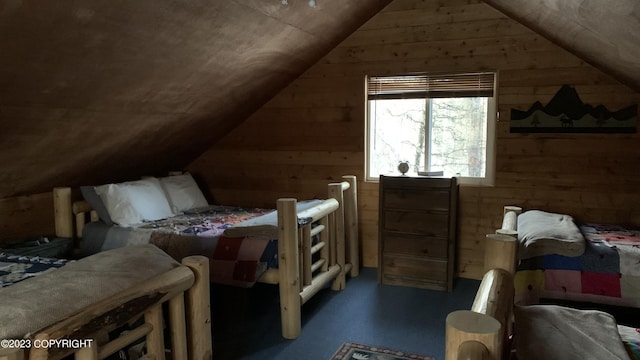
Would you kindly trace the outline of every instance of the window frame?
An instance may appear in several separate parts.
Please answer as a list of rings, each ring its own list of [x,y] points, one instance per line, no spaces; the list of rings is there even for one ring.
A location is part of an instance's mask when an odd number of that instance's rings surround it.
[[[364,178],[366,182],[379,182],[379,175],[373,176],[370,175],[370,154],[372,123],[369,112],[371,95],[369,90],[371,77],[379,78],[392,77],[396,78],[422,76],[440,79],[444,77],[451,76],[474,74],[491,74],[493,78],[493,86],[491,96],[486,96],[488,99],[487,109],[486,144],[486,154],[485,177],[469,177],[463,176],[457,177],[458,183],[462,185],[483,186],[495,186],[495,165],[496,159],[495,155],[496,139],[496,126],[499,116],[497,109],[498,93],[497,95],[498,71],[484,71],[482,72],[458,72],[435,74],[416,74],[373,76],[365,76],[364,82],[365,94],[365,172]],[[421,90],[411,89],[416,95],[409,95],[416,98],[432,99],[439,97],[451,98],[460,96],[446,96],[448,93],[443,94],[435,89],[437,96],[429,96],[430,92],[427,84],[427,90]],[[430,134],[425,134],[426,137],[425,142],[429,142],[425,144],[425,162],[428,161],[430,143]],[[397,98],[392,95],[387,95],[386,99],[403,99],[402,95],[396,94]],[[450,95],[459,95],[459,93],[451,92]],[[423,96],[417,96],[417,92],[425,95]],[[432,101],[428,101],[430,107]],[[481,95],[477,95],[474,97],[481,97]],[[427,164],[422,164],[423,168]]]

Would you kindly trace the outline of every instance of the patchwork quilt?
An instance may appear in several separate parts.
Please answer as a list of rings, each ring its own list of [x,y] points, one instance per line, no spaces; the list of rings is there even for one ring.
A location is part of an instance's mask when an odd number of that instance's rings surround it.
[[[158,221],[140,226],[138,230],[151,229],[149,242],[159,247],[177,260],[190,255],[204,255],[210,258],[210,274],[211,282],[242,287],[251,287],[263,273],[270,267],[277,267],[277,242],[275,237],[259,236],[247,236],[231,237],[223,235],[225,230],[243,222],[273,212],[271,209],[230,207],[226,206],[212,206],[205,209],[176,216],[169,219]]]
[[[630,359],[635,360],[640,360],[640,328],[635,328],[622,325],[618,325],[618,331],[620,335],[626,350],[629,355]]]
[[[592,302],[626,306],[640,307],[640,230],[613,225],[585,224],[579,227],[586,240],[585,252],[580,256],[571,257],[554,254],[521,260],[515,277],[516,301],[521,304],[536,304],[540,298],[545,298]]]
[[[243,287],[250,287],[270,268],[277,268],[277,212],[272,209],[233,207],[229,206],[213,205],[166,219],[129,227],[108,226],[103,223],[92,223],[86,225],[83,234],[84,242],[94,253],[127,246],[148,243],[154,244],[178,261],[186,256],[201,255],[208,257],[210,265],[210,282],[215,283]],[[320,200],[298,201],[298,212],[317,204]],[[299,223],[305,223],[310,219],[298,219]],[[91,251],[87,251],[84,255],[91,255]]]

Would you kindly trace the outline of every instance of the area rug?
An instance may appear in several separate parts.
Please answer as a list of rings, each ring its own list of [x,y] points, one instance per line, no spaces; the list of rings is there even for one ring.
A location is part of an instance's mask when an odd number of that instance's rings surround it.
[[[334,354],[330,360],[435,360],[434,357],[410,353],[399,350],[348,342],[342,344],[338,351]]]

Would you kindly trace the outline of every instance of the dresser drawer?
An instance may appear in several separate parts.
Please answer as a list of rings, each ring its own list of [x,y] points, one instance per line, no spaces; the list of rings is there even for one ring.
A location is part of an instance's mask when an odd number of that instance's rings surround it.
[[[424,235],[430,237],[447,237],[449,234],[449,213],[420,212],[397,210],[383,210],[383,217],[382,230]]]
[[[400,256],[396,256],[389,254],[385,254],[383,261],[384,274],[399,277],[429,279],[433,281],[447,281],[447,266],[448,262],[444,260],[429,259],[425,259],[417,257]]]
[[[448,254],[448,238],[426,238],[425,236],[388,232],[384,234],[384,240],[382,252],[386,254],[392,254],[440,258],[446,261]]]
[[[435,290],[446,291],[450,291],[449,285],[447,281],[437,280],[432,280],[428,278],[418,278],[414,277],[400,276],[388,274],[384,274],[382,280],[381,278],[382,283],[389,285],[405,286]]]
[[[429,192],[439,190],[449,191],[452,183],[452,178],[442,178],[432,177],[428,178],[424,177],[394,176],[382,176],[380,180],[386,189],[414,189]]]
[[[450,207],[450,193],[447,189],[431,191],[426,196],[424,190],[414,189],[388,189],[383,192],[383,206],[386,208],[399,208],[409,210],[425,210],[448,211]]]
[[[380,177],[379,198],[379,213],[378,280],[384,284],[415,287],[448,291],[452,291],[455,255],[457,202],[458,187],[456,178],[395,176],[384,176]]]

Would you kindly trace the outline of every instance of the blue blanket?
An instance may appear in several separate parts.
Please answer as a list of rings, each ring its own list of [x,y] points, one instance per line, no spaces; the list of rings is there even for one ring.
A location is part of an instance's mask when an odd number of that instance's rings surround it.
[[[63,266],[69,262],[69,260],[63,259],[57,259],[40,257],[36,256],[18,255],[4,252],[0,252],[0,288],[8,286],[18,282],[41,274],[47,271]]]

